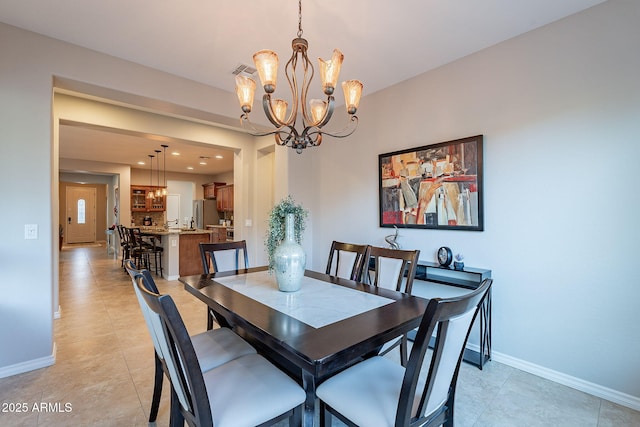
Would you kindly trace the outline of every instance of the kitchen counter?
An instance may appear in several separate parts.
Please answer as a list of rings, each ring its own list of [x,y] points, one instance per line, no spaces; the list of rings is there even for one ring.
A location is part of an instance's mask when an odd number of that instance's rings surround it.
[[[157,227],[140,227],[141,232],[147,234],[158,235],[160,236],[174,234],[197,234],[212,233],[212,230],[202,229],[193,229],[189,228],[189,229],[184,228],[178,229],[168,229]]]
[[[140,227],[142,234],[148,236],[155,237],[155,244],[163,248],[162,260],[163,268],[163,277],[168,280],[177,280],[180,275],[187,275],[200,274],[202,270],[199,248],[199,243],[213,241],[213,236],[216,232],[215,230],[178,228],[172,229],[167,229],[160,227]]]
[[[233,241],[234,233],[234,226],[218,225],[211,225],[207,224],[206,228],[214,233],[212,237],[212,242],[220,242]]]

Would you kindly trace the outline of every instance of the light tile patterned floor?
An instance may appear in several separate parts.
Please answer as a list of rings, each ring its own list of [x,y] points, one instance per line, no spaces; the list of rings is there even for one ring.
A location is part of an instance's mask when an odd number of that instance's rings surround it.
[[[153,348],[128,276],[120,267],[120,261],[107,256],[105,248],[64,248],[60,258],[60,298],[62,317],[55,321],[56,365],[0,380],[0,426],[145,426],[151,401],[153,369]],[[495,362],[489,362],[483,371],[464,363],[459,377],[456,402],[456,426],[577,426],[581,427],[640,426],[640,413]],[[173,295],[191,333],[196,333],[206,329],[205,310],[200,302],[185,292],[178,281],[158,281],[159,291]],[[157,426],[168,426],[168,386],[166,382]]]

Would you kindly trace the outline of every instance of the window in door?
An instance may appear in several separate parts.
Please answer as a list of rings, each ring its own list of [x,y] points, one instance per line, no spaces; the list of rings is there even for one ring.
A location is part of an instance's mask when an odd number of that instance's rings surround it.
[[[77,223],[80,224],[86,224],[86,201],[83,199],[79,199],[77,202]]]

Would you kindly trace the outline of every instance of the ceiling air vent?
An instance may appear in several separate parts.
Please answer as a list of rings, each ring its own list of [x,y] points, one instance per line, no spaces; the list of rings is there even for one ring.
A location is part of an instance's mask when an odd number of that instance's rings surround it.
[[[250,75],[254,74],[257,70],[253,67],[243,64],[241,64],[236,67],[236,69],[232,71],[232,74],[236,75],[241,74],[246,74]]]

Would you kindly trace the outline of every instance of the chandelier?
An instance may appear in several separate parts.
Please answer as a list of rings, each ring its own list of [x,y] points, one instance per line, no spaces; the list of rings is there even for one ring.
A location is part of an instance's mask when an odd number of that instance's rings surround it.
[[[323,135],[339,138],[343,138],[352,134],[357,127],[358,118],[355,114],[359,104],[363,86],[359,80],[348,80],[341,83],[345,99],[345,107],[349,117],[347,125],[343,130],[331,133],[322,129],[330,120],[334,111],[334,93],[344,56],[338,49],[334,50],[330,60],[319,59],[319,69],[322,87],[327,100],[313,99],[306,101],[311,81],[314,75],[314,69],[307,55],[308,42],[303,37],[301,0],[299,0],[298,23],[297,37],[292,40],[293,52],[285,67],[285,74],[291,90],[292,104],[290,110],[288,103],[282,99],[271,99],[275,90],[278,68],[278,55],[272,50],[262,50],[254,54],[253,58],[265,93],[263,97],[263,106],[266,117],[275,126],[274,130],[261,133],[252,126],[249,119],[256,87],[256,82],[248,76],[240,74],[236,76],[236,91],[242,111],[241,124],[251,126],[254,136],[264,136],[274,134],[277,145],[288,146],[300,153],[307,147],[321,145]],[[299,59],[303,73],[300,86],[296,72]],[[299,118],[302,123],[302,131],[296,127]]]

